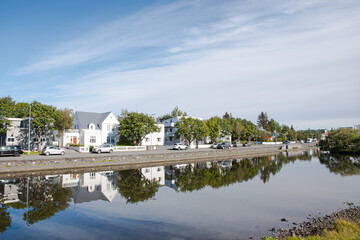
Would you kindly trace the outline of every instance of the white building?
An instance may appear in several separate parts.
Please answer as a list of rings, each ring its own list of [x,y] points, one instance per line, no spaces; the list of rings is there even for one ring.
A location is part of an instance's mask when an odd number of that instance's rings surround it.
[[[117,177],[113,171],[107,171],[103,172],[93,172],[81,174],[66,174],[62,176],[61,181],[61,185],[64,187],[71,187],[73,194],[75,204],[80,203],[89,202],[98,200],[102,200],[112,202],[118,192],[117,189]]]
[[[158,123],[156,124],[159,129],[159,131],[157,132],[151,133],[145,136],[141,143],[142,146],[163,146],[165,142],[165,124],[161,123]]]
[[[184,139],[176,139],[175,137],[175,133],[177,130],[177,128],[175,126],[176,123],[180,121],[183,116],[175,116],[177,117],[170,118],[162,121],[163,124],[164,122],[165,132],[165,145],[172,145],[176,143],[180,143],[187,144]],[[190,147],[195,145],[195,141],[194,143],[193,141]],[[196,117],[196,119],[203,120],[202,118]],[[187,116],[185,116],[183,117],[187,118]]]
[[[117,133],[118,132],[117,128],[119,123],[117,118],[112,112],[100,113],[84,112],[76,111],[73,122],[73,129],[67,130],[64,134],[62,138],[63,145],[70,144],[81,144],[86,147],[91,146],[99,146],[105,143],[116,144],[118,140]]]
[[[160,166],[158,167],[151,167],[143,168],[141,169],[141,173],[143,174],[145,178],[149,180],[158,182],[161,186],[165,185],[165,168],[164,166]]]

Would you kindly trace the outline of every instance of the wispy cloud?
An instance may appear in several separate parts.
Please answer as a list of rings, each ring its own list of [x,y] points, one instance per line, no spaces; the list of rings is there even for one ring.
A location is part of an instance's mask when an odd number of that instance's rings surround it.
[[[16,75],[24,75],[62,69],[75,69],[80,66],[86,67],[85,74],[77,74],[70,83],[55,84],[54,90],[59,94],[54,103],[68,106],[75,102],[85,110],[103,111],[104,105],[110,110],[119,112],[123,108],[161,114],[177,104],[191,114],[206,117],[228,111],[253,120],[260,111],[265,110],[276,119],[283,122],[313,117],[318,120],[320,115],[326,115],[329,119],[340,119],[336,115],[339,110],[346,119],[352,117],[360,121],[360,116],[343,105],[354,107],[354,103],[360,102],[359,92],[360,85],[357,79],[360,74],[358,67],[360,59],[360,3],[356,1],[329,1],[323,0],[293,1],[179,1],[164,5],[158,4],[100,26],[95,27],[93,31],[77,38],[42,55],[28,65],[15,71]],[[333,106],[338,107],[334,112]],[[340,99],[334,98],[337,94]],[[67,101],[59,99],[72,99]]]

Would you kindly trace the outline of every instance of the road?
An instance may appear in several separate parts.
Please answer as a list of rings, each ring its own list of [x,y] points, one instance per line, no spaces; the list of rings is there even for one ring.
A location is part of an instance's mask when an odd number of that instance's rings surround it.
[[[65,156],[57,155],[53,155],[47,156],[39,154],[23,155],[16,157],[11,156],[1,157],[0,161],[10,161],[23,160],[52,159],[61,159],[65,157],[68,158],[74,158],[79,157],[84,158],[97,156],[101,155],[102,156],[122,156],[133,155],[135,154],[140,156],[145,155],[153,154],[182,153],[185,151],[190,153],[193,152],[199,152],[220,151],[216,149],[205,148],[199,149],[177,150],[171,150],[171,146],[161,146],[157,148],[159,149],[148,151],[130,151],[124,152],[104,153],[100,154],[94,153],[80,153],[70,149],[65,149],[66,153]],[[259,144],[261,145],[255,145],[251,147],[240,147],[232,148],[228,151],[248,151],[249,149],[268,148],[278,148],[282,145],[265,145]]]

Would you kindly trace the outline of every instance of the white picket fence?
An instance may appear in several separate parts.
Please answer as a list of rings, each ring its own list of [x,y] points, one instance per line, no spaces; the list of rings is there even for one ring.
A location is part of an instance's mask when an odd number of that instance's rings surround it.
[[[114,146],[114,152],[127,151],[146,151],[147,149],[147,147],[145,146]]]

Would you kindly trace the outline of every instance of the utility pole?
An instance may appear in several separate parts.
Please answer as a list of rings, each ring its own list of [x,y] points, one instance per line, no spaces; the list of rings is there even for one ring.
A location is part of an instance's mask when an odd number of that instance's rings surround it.
[[[31,132],[31,102],[30,104],[29,119],[29,130],[28,145],[28,153],[30,156],[30,146]]]

